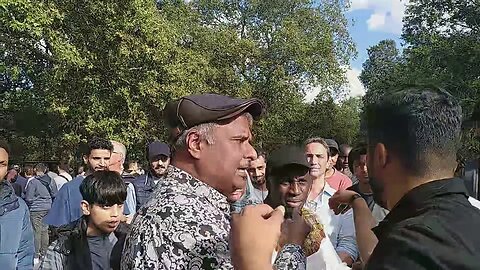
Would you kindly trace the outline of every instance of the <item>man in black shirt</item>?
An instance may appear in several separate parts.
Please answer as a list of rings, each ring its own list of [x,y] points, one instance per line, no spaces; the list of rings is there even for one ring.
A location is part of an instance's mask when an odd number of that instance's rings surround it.
[[[362,256],[369,259],[364,269],[480,269],[480,235],[477,230],[480,226],[480,211],[470,204],[465,186],[462,179],[453,178],[456,162],[456,152],[460,140],[461,118],[461,108],[451,95],[440,89],[422,88],[408,88],[387,94],[376,102],[366,106],[365,111],[367,119],[369,180],[376,203],[391,211],[379,225],[372,229],[375,235],[369,238],[372,243],[379,239],[370,256]],[[360,210],[365,215],[367,207],[360,195],[352,192],[346,192],[348,198],[335,198],[335,203],[330,202],[331,208],[336,208],[336,203],[347,201],[354,208],[355,220]]]

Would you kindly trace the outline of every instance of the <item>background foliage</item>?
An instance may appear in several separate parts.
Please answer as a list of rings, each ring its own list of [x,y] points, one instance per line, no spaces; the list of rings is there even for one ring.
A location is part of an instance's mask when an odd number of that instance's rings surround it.
[[[93,135],[104,136],[124,142],[128,146],[131,157],[143,157],[144,144],[154,139],[164,139],[165,134],[160,114],[163,107],[170,100],[192,93],[212,92],[242,97],[259,97],[267,104],[268,114],[256,127],[256,144],[270,150],[278,144],[303,141],[307,135],[337,136],[343,142],[351,142],[356,135],[358,117],[344,114],[358,110],[359,102],[334,103],[332,98],[343,94],[344,68],[355,53],[354,45],[347,31],[347,21],[344,16],[348,3],[336,0],[318,1],[299,0],[235,1],[224,0],[168,1],[136,0],[52,0],[48,1],[0,0],[0,93],[2,102],[0,106],[0,131],[14,146],[13,159],[19,161],[28,160],[73,159],[78,153],[78,145]],[[305,92],[314,87],[320,87],[323,91],[321,97],[311,104],[304,102]],[[348,126],[350,130],[342,129],[341,125]]]

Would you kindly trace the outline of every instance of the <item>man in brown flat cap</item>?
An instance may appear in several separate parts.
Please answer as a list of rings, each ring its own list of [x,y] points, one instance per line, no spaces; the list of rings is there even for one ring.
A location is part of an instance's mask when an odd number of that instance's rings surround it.
[[[203,94],[184,97],[170,103],[164,108],[164,119],[170,131],[170,138],[174,148],[171,159],[171,163],[164,178],[152,194],[152,199],[140,208],[132,223],[132,230],[126,241],[122,263],[122,269],[233,269],[229,252],[230,206],[227,200],[234,201],[242,198],[250,161],[256,159],[256,153],[250,142],[252,138],[251,129],[254,120],[262,114],[263,106],[258,99],[238,99],[212,94]],[[291,244],[285,246],[278,256],[276,264],[277,269],[305,269],[305,256],[299,245]]]

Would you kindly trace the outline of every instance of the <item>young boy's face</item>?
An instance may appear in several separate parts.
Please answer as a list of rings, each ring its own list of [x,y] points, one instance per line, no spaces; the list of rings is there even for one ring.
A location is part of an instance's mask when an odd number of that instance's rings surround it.
[[[123,218],[123,214],[124,204],[117,204],[110,206],[104,206],[96,204],[89,205],[87,201],[82,201],[82,207],[83,215],[89,216],[88,223],[88,227],[92,230],[91,233],[95,235],[102,234],[108,234],[112,232],[116,229],[120,222]]]

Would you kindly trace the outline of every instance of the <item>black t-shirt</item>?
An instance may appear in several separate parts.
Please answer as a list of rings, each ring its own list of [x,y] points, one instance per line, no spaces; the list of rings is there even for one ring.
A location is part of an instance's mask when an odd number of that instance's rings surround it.
[[[367,193],[362,193],[359,189],[359,183],[357,183],[346,189],[349,190],[354,191],[361,195],[362,197],[366,202],[370,210],[372,211],[375,204],[373,197],[373,193],[365,194]]]

